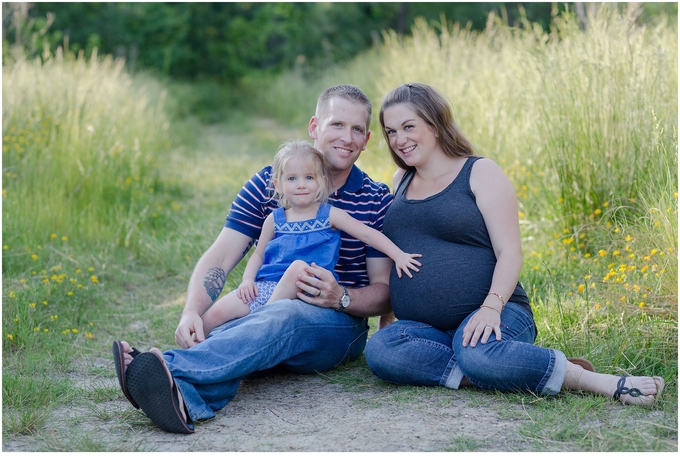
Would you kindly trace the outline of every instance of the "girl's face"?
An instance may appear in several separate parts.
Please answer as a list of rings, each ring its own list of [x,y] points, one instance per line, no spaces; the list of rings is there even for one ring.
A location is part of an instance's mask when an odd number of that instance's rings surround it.
[[[383,115],[385,131],[388,137],[390,146],[397,156],[403,160],[406,165],[414,167],[427,162],[428,157],[440,148],[435,129],[422,119],[410,105],[404,103],[391,106],[384,111]]]
[[[320,186],[319,177],[314,163],[310,157],[302,156],[296,156],[288,160],[283,169],[280,181],[275,181],[275,189],[280,194],[290,203],[291,207],[306,207],[316,202],[316,200]]]

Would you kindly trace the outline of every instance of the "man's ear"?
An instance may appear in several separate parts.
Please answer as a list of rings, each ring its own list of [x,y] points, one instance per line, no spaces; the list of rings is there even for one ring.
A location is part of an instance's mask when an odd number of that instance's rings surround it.
[[[308,131],[309,135],[312,139],[312,140],[316,140],[317,139],[318,119],[316,116],[312,116],[309,123],[308,127]]]
[[[371,135],[371,131],[369,129],[366,134],[366,136],[362,150],[363,151],[365,151],[367,146],[367,144],[369,140]]]

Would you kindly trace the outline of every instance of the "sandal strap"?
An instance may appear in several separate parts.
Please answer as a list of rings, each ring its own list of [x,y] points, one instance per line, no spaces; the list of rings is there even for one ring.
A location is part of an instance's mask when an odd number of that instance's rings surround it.
[[[638,397],[642,395],[642,393],[639,389],[630,387],[632,388],[625,387],[625,381],[627,376],[623,375],[619,380],[617,384],[617,388],[613,396],[613,398],[618,400],[621,395],[629,394],[632,397]]]

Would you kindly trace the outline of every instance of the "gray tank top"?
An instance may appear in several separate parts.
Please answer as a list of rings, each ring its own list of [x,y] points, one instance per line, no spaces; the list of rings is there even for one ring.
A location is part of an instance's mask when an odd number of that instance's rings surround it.
[[[469,181],[473,163],[482,157],[469,157],[452,183],[439,193],[421,200],[409,200],[404,196],[416,170],[408,171],[402,179],[384,221],[383,233],[406,253],[422,253],[422,266],[412,279],[404,275],[399,279],[393,266],[390,278],[390,295],[393,310],[397,319],[410,320],[426,323],[442,330],[454,330],[471,313],[482,305],[489,291],[496,262],[496,258],[484,220],[477,206]],[[519,282],[509,301],[519,303],[531,314],[530,301]]]

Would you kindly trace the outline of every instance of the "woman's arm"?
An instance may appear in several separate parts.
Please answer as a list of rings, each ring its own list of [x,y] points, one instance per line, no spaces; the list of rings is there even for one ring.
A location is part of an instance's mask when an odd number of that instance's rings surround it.
[[[488,159],[475,161],[470,178],[470,186],[476,198],[477,205],[484,219],[491,241],[497,261],[488,295],[481,308],[465,327],[463,345],[467,346],[468,342],[474,347],[480,337],[484,345],[492,332],[496,333],[497,340],[501,339],[501,329],[502,309],[516,288],[522,266],[522,254],[517,202],[513,186],[496,163]],[[493,329],[485,327],[489,323]]]

